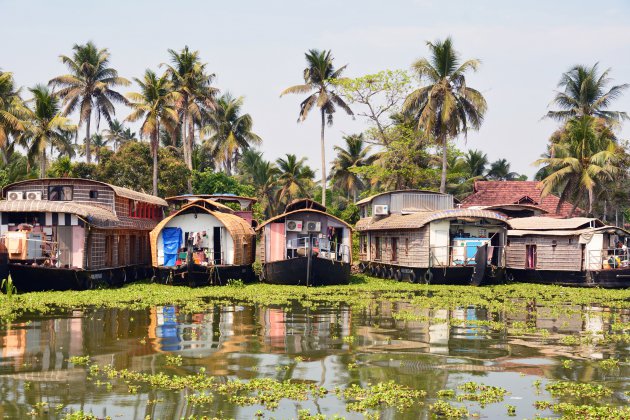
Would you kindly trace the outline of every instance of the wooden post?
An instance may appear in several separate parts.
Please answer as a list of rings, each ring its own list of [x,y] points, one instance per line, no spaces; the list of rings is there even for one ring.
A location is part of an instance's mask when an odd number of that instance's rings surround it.
[[[308,244],[306,249],[307,255],[307,264],[306,283],[307,287],[310,286],[311,275],[312,267],[312,239],[313,235],[309,231],[308,240]]]

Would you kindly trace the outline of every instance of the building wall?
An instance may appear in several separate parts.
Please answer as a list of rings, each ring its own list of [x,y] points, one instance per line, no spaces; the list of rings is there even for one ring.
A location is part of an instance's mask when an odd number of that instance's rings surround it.
[[[545,270],[578,271],[582,270],[582,263],[583,255],[582,246],[579,242],[577,236],[564,236],[560,237],[542,236],[531,235],[523,237],[509,237],[508,244],[506,247],[506,267],[516,269],[526,269],[527,245],[536,245],[537,260],[536,269]],[[553,247],[553,241],[557,244]]]
[[[42,200],[48,200],[48,186],[73,186],[73,197],[72,201],[91,205],[95,204],[113,210],[114,206],[115,195],[112,189],[99,183],[94,183],[87,180],[62,180],[46,181],[34,180],[31,182],[15,186],[10,188],[5,191],[5,197],[9,192],[16,191],[27,192],[34,191],[38,191],[42,193]],[[97,191],[98,198],[94,199],[90,199],[90,191]]]
[[[88,269],[97,269],[127,265],[145,264],[150,264],[150,252],[148,231],[101,229],[91,229],[89,236],[85,263]],[[111,237],[109,245],[111,256],[110,258],[111,262],[107,265],[107,237]],[[130,253],[132,236],[134,237],[135,249],[133,255]],[[118,252],[122,250],[122,254]]]
[[[427,225],[419,229],[366,232],[368,240],[368,253],[363,252],[360,248],[359,259],[362,261],[367,261],[411,267],[428,267],[429,259],[429,238]],[[376,237],[380,238],[382,253],[380,261],[376,259]],[[392,260],[392,238],[397,238],[397,261]]]

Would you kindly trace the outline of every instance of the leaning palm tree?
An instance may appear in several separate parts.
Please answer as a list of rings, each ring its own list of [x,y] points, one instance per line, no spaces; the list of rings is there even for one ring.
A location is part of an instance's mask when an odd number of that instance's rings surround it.
[[[280,96],[287,94],[310,94],[300,105],[300,111],[298,122],[304,121],[315,105],[319,108],[321,119],[321,131],[320,138],[322,179],[321,177],[322,199],[322,204],[326,206],[326,182],[325,137],[325,126],[326,120],[330,126],[333,122],[333,114],[338,106],[350,115],[354,115],[349,106],[331,89],[332,81],[340,78],[347,65],[335,70],[331,51],[311,49],[305,54],[307,66],[304,70],[304,84],[292,86],[284,90]]]
[[[49,85],[62,88],[56,94],[63,99],[64,109],[62,113],[66,116],[79,109],[79,125],[86,123],[86,132],[85,141],[87,162],[91,163],[91,152],[90,148],[91,134],[90,129],[93,115],[98,129],[102,116],[111,124],[115,111],[114,103],[127,104],[127,99],[113,88],[120,86],[127,86],[131,83],[126,79],[118,76],[118,72],[109,66],[110,54],[107,49],[99,49],[91,41],[83,45],[74,44],[72,57],[61,55],[61,60],[68,68],[70,73],[50,79]]]
[[[442,170],[440,192],[446,192],[446,183],[448,162],[447,157],[448,141],[463,133],[466,137],[469,128],[477,130],[481,125],[487,106],[485,99],[480,92],[466,85],[465,74],[468,70],[476,71],[480,65],[480,61],[476,59],[467,60],[462,63],[458,52],[453,49],[452,41],[450,37],[443,41],[426,42],[432,55],[428,58],[421,58],[411,66],[420,79],[427,79],[429,84],[414,91],[406,97],[402,110],[412,116],[417,122],[417,126],[434,137],[442,148]]]
[[[206,64],[201,62],[198,51],[192,51],[186,46],[179,52],[171,49],[167,50],[171,58],[171,65],[167,64],[167,72],[173,81],[174,89],[180,94],[176,105],[181,123],[181,131],[183,147],[184,160],[189,169],[193,170],[192,161],[194,145],[195,126],[201,124],[203,112],[215,109],[215,97],[218,92],[217,88],[211,86],[215,75],[207,73]],[[193,188],[189,181],[189,189]]]
[[[286,154],[286,158],[277,158],[276,163],[280,172],[277,179],[279,189],[277,195],[277,203],[283,202],[287,203],[299,196],[308,196],[310,187],[312,183],[315,173],[309,166],[305,164],[306,158],[297,159],[296,155],[292,154]]]
[[[564,91],[557,92],[553,101],[561,110],[548,112],[546,116],[561,121],[565,121],[571,118],[588,115],[602,118],[608,121],[616,121],[625,120],[629,118],[626,112],[606,110],[614,100],[619,98],[630,85],[626,84],[616,85],[607,90],[607,86],[612,80],[609,76],[610,68],[598,75],[598,62],[591,67],[580,65],[576,65],[567,72],[563,74],[558,85]]]
[[[201,133],[208,136],[206,140],[210,145],[212,158],[219,164],[223,166],[228,176],[232,174],[232,168],[236,166],[241,153],[253,145],[258,145],[262,143],[262,139],[252,131],[253,121],[250,114],[241,114],[244,98],[242,97],[234,98],[230,93],[226,93],[218,99],[215,111],[208,116],[208,124],[202,128]]]
[[[561,192],[558,208],[571,196],[575,197],[574,208],[587,192],[588,214],[592,214],[596,189],[605,182],[610,180],[622,170],[619,165],[623,155],[621,148],[616,144],[614,134],[604,119],[587,116],[583,116],[568,121],[565,128],[557,141],[550,145],[550,157],[538,159],[535,165],[546,165],[549,174],[541,181],[542,189],[542,196],[546,196],[558,188]]]
[[[178,92],[173,91],[173,84],[169,79],[168,73],[158,77],[152,70],[146,70],[143,80],[134,79],[140,88],[140,92],[128,93],[127,97],[133,110],[127,118],[131,123],[142,119],[142,124],[140,130],[140,137],[149,137],[151,146],[151,152],[153,160],[153,194],[158,195],[158,159],[159,135],[161,127],[173,133],[179,121],[175,103],[181,98]]]
[[[8,143],[10,135],[14,135],[24,131],[24,123],[30,113],[20,96],[20,89],[16,89],[12,73],[0,71],[0,148],[4,148]],[[5,164],[8,162],[5,159]]]
[[[340,191],[345,191],[347,199],[351,197],[356,201],[358,195],[366,186],[364,181],[359,174],[352,170],[360,167],[369,165],[374,162],[376,155],[370,156],[371,146],[366,146],[364,141],[363,134],[355,135],[345,136],[346,148],[335,146],[334,148],[338,155],[333,162],[330,178],[333,182],[333,186]]]
[[[26,125],[26,129],[24,133],[24,137],[29,146],[28,154],[30,159],[38,158],[40,166],[40,178],[46,177],[47,159],[46,149],[50,146],[51,150],[57,146],[62,146],[66,143],[70,133],[76,131],[77,127],[70,123],[69,119],[61,115],[61,110],[58,98],[52,94],[46,86],[42,85],[38,85],[28,90],[33,94],[31,118]]]

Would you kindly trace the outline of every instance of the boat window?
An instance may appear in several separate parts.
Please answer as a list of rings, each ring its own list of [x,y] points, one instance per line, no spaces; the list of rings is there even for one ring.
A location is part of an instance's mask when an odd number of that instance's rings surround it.
[[[405,256],[408,256],[409,248],[409,238],[405,238]]]
[[[367,238],[365,234],[361,234],[363,235],[360,235],[360,248],[362,253],[367,253]]]
[[[92,199],[98,199],[98,190],[90,190],[89,193],[89,198]]]
[[[382,253],[381,244],[381,239],[380,237],[376,237],[375,240],[375,255],[376,253],[375,259],[377,260],[381,260]]]
[[[392,237],[391,240],[391,250],[392,248],[391,255],[391,259],[392,261],[396,261],[398,260],[397,256],[398,250],[398,238],[394,237]]]
[[[536,245],[526,245],[526,267],[524,268],[531,269],[535,269],[537,265],[537,254]]]
[[[48,186],[48,201],[71,201],[73,194],[73,186]]]

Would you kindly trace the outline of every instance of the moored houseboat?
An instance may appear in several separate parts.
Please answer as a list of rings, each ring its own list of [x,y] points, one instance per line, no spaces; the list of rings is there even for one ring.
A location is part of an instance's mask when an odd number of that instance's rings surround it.
[[[607,226],[598,219],[581,217],[564,219],[557,219],[541,217],[509,219],[510,227],[506,249],[506,264],[508,277],[517,281],[576,286],[630,287],[630,261],[627,248],[630,232],[614,226]]]
[[[252,265],[255,259],[255,233],[248,221],[236,214],[231,208],[209,199],[198,199],[185,205],[160,222],[151,233],[151,252],[156,281],[168,284],[184,284],[192,286],[209,285],[224,285],[230,279],[250,282],[256,280]]]
[[[262,280],[267,283],[276,284],[318,286],[322,285],[345,284],[349,282],[352,260],[352,228],[348,223],[326,212],[326,207],[309,199],[300,199],[287,205],[284,213],[262,223],[257,230],[261,233],[260,246],[260,256],[262,263]]]
[[[257,199],[253,197],[248,197],[231,194],[186,194],[177,196],[167,197],[166,200],[173,211],[178,210],[191,203],[198,200],[211,200],[228,207],[234,210],[234,214],[243,218],[249,222],[254,228],[257,226],[257,222],[253,217],[253,206],[257,201]]]
[[[504,246],[506,238],[506,215],[490,210],[454,208],[453,195],[421,190],[401,190],[378,194],[356,202],[361,216],[355,227],[359,234],[359,251],[360,267],[363,271],[379,277],[416,282],[443,284],[480,284],[486,282],[494,282],[502,280],[504,272]]]
[[[19,291],[87,289],[99,284],[114,286],[137,279],[146,278],[150,271],[150,261],[149,232],[162,217],[167,203],[161,198],[93,180],[66,178],[51,178],[23,181],[8,185],[3,190],[3,199],[0,203],[0,235],[8,253],[10,273],[14,284]]]

